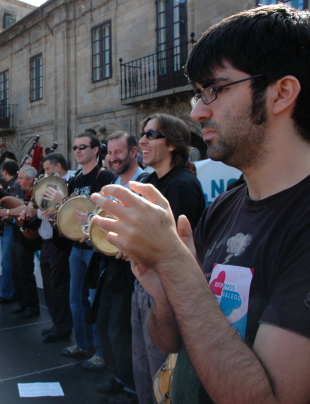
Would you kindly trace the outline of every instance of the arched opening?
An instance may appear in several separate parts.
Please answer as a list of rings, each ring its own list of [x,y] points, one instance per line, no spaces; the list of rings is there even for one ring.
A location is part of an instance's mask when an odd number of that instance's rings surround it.
[[[6,152],[1,156],[0,161],[0,167],[1,167],[3,163],[4,163],[6,159],[10,159],[15,161],[18,162],[16,157],[15,156],[12,152],[6,151],[8,152]]]

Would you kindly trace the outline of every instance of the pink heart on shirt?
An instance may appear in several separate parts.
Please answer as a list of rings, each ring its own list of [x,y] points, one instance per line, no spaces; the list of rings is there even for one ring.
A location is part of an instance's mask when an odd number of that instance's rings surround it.
[[[210,285],[211,291],[212,291],[214,295],[221,296],[225,280],[226,276],[226,275],[225,271],[221,271],[218,276],[218,277],[213,280]]]

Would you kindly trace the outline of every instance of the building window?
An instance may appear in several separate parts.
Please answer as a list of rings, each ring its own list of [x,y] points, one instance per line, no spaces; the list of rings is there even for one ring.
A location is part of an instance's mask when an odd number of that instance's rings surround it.
[[[103,24],[92,29],[92,81],[95,82],[101,81],[112,77],[112,67],[111,58],[112,54],[111,49],[111,21]]]
[[[293,1],[285,0],[281,0],[282,3],[286,3],[292,6],[297,9],[302,10],[307,8],[308,4],[308,0],[291,0]],[[279,3],[279,1],[277,0],[258,0],[257,3],[257,5],[267,5]]]
[[[43,74],[42,59],[42,55],[38,55],[33,57],[30,59],[30,98],[31,102],[39,100],[43,98]]]
[[[9,70],[3,71],[5,72],[0,73],[0,120],[2,120],[9,117]]]
[[[4,13],[3,20],[3,28],[7,28],[8,27],[16,22],[16,18],[13,16],[7,13]]]
[[[158,56],[158,84],[159,90],[163,90],[169,88],[180,85],[184,85],[184,76],[183,67],[187,59],[187,44],[188,40],[187,33],[187,4],[186,0],[157,0],[157,34]]]

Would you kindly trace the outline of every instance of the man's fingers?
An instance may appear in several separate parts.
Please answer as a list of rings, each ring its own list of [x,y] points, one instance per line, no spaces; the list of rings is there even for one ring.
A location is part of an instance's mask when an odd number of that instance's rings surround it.
[[[194,256],[196,256],[196,252],[194,242],[193,235],[190,223],[186,216],[184,215],[180,215],[182,216],[179,216],[177,225],[178,231],[179,236],[183,242],[191,252]]]
[[[100,193],[93,193],[91,196],[92,201],[98,206],[106,212],[112,215],[113,216],[117,217],[121,216],[121,214],[123,206],[108,198]]]
[[[145,196],[147,200],[151,202],[164,208],[168,207],[167,206],[167,202],[165,198],[163,196],[153,185],[131,181],[130,180],[129,185],[132,190],[138,194]]]
[[[114,232],[115,234],[117,231],[117,227],[116,229],[117,222],[115,219],[104,217],[105,218],[98,216],[100,215],[97,215],[92,218],[92,221],[99,226],[106,235],[110,232]]]
[[[110,196],[121,202],[125,206],[132,206],[151,202],[152,203],[160,206],[166,208],[168,204],[167,200],[161,194],[153,185],[149,184],[143,184],[136,182],[129,182],[130,187],[136,194],[130,191],[130,190],[119,185],[108,185],[102,188],[101,193],[105,196]],[[139,194],[145,196],[146,200],[139,195]]]
[[[98,215],[97,215],[92,218],[93,222],[99,226],[106,236],[107,240],[121,251],[123,251],[123,246],[121,238],[119,235],[120,225],[118,221],[114,219],[107,218],[105,217],[103,218]]]
[[[192,231],[191,226],[189,221],[185,215],[180,215],[178,219],[178,223],[177,225],[178,229],[178,233],[181,238],[184,237],[188,237],[192,236]]]

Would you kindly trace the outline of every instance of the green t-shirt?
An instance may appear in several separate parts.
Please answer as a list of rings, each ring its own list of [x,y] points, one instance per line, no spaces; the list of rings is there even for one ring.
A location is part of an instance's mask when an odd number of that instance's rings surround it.
[[[172,404],[199,404],[199,390],[200,382],[196,373],[191,363],[185,347],[182,347],[179,352],[173,378],[172,389]]]

